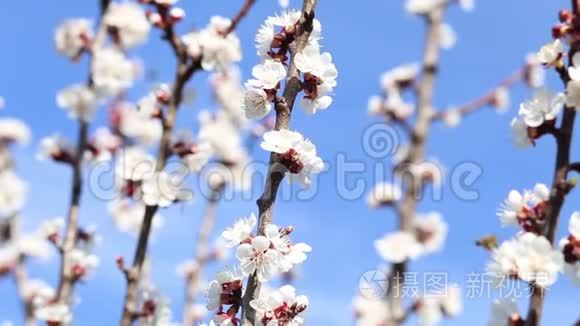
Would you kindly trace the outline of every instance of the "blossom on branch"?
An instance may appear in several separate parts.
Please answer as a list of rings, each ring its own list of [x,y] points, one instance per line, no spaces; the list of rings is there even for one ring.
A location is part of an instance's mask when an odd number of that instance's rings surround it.
[[[267,151],[278,154],[278,162],[284,166],[290,176],[299,180],[303,186],[308,187],[311,183],[311,175],[319,173],[324,169],[324,164],[321,158],[317,156],[316,146],[306,139],[298,132],[286,130],[274,130],[264,133],[261,148]]]

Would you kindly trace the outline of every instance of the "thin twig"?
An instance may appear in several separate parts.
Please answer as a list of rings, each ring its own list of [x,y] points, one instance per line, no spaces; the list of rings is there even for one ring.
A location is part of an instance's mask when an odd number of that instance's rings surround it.
[[[230,27],[223,33],[226,35],[234,31],[240,22],[249,12],[252,7],[256,1],[257,0],[245,0],[245,4],[243,6],[239,11],[231,20],[231,24]]]
[[[71,197],[67,217],[67,226],[61,251],[61,259],[58,288],[56,302],[64,304],[69,304],[74,287],[75,279],[72,273],[72,269],[69,265],[70,258],[69,257],[76,244],[78,231],[80,202],[81,201],[83,182],[83,157],[87,146],[89,125],[87,121],[79,120],[77,140],[75,156],[72,162],[73,176],[71,186]],[[101,22],[91,53],[94,53],[96,49],[103,45],[106,34],[106,26]],[[101,21],[111,1],[111,0],[100,0],[100,17]],[[92,76],[90,73],[87,83],[89,87],[93,86]],[[91,63],[93,57],[91,56]]]
[[[214,189],[213,188],[210,196],[207,200],[207,205],[199,232],[197,238],[197,244],[195,258],[195,270],[189,275],[187,275],[186,284],[186,304],[184,308],[183,325],[192,325],[197,321],[193,319],[193,313],[192,308],[196,297],[199,293],[199,283],[202,271],[210,258],[209,245],[209,238],[215,224],[216,218],[216,208],[224,188],[224,184]]]
[[[452,110],[457,110],[461,116],[466,116],[472,114],[489,105],[493,104],[493,100],[495,99],[497,90],[504,88],[511,88],[517,84],[525,78],[526,71],[526,67],[523,67],[510,75],[499,83],[492,89],[483,95]],[[433,115],[433,120],[442,120],[448,113],[448,111],[439,111]]]
[[[279,130],[288,129],[290,124],[291,116],[295,100],[302,88],[300,83],[299,72],[294,62],[295,55],[304,49],[307,44],[312,29],[312,25],[314,17],[314,11],[317,4],[317,0],[304,0],[303,4],[302,15],[299,21],[299,35],[296,39],[291,47],[291,51],[289,71],[282,97],[278,98],[275,103],[276,117],[274,130]],[[257,200],[257,204],[259,212],[258,223],[258,234],[263,236],[266,226],[272,223],[273,217],[273,210],[279,186],[284,177],[285,169],[278,161],[278,156],[273,153],[270,156],[268,172],[262,196]],[[261,283],[258,281],[256,271],[248,280],[242,304],[242,325],[247,326],[253,326],[256,316],[256,312],[250,305],[251,301],[258,298],[261,286]]]
[[[443,19],[444,8],[438,8],[430,13],[426,18],[427,24],[427,35],[425,43],[422,78],[419,82],[417,90],[418,101],[417,106],[417,119],[412,129],[411,144],[409,155],[409,164],[416,164],[422,162],[424,158],[425,144],[432,120],[432,106],[435,80],[438,69],[440,37],[439,29]],[[404,281],[404,275],[407,269],[407,262],[394,264],[390,277],[389,304],[393,321],[397,325],[397,321],[406,313],[403,304],[402,288]],[[399,230],[407,232],[411,231],[414,217],[416,213],[417,202],[423,187],[412,180],[408,180],[405,186],[406,190],[399,209]]]

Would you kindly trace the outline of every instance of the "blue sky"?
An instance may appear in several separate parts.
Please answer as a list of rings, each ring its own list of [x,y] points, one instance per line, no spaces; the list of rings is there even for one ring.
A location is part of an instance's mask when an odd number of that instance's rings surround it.
[[[7,1],[0,12],[0,43],[4,45],[0,62],[0,94],[6,98],[7,106],[2,115],[18,117],[30,124],[35,140],[26,148],[17,150],[18,172],[31,183],[28,205],[23,213],[25,227],[32,229],[41,219],[65,215],[69,195],[70,172],[66,167],[34,160],[38,139],[56,131],[73,136],[77,128],[55,104],[55,92],[64,86],[86,79],[86,62],[74,65],[55,54],[52,43],[52,30],[64,17],[95,16],[97,1],[60,0],[57,6],[51,1]],[[374,122],[366,113],[367,98],[378,92],[380,74],[393,66],[421,59],[423,23],[403,12],[403,1],[357,1],[355,9],[352,1],[322,1],[316,14],[323,24],[324,48],[332,53],[340,74],[332,108],[313,117],[296,110],[292,126],[313,140],[325,160],[333,163],[339,153],[344,153],[348,161],[363,162],[368,169],[348,181],[364,180],[369,188],[379,179],[372,168],[381,162],[364,154],[361,142],[364,129]],[[512,91],[513,101],[511,110],[501,116],[486,110],[468,118],[456,129],[434,126],[428,146],[428,156],[437,158],[449,169],[463,162],[476,162],[484,172],[473,187],[480,193],[476,201],[461,201],[445,186],[443,201],[423,201],[420,210],[441,210],[450,225],[450,232],[444,251],[412,263],[411,270],[421,272],[449,271],[449,279],[464,284],[468,273],[483,271],[488,254],[473,245],[474,240],[492,232],[504,239],[512,235],[516,229],[502,230],[495,215],[497,206],[511,188],[530,188],[537,182],[551,183],[555,147],[551,141],[542,138],[535,149],[520,151],[513,148],[509,124],[519,101],[530,94],[523,86]],[[296,225],[294,238],[311,244],[314,249],[301,269],[301,277],[295,282],[299,292],[309,295],[311,301],[309,325],[351,325],[352,321],[350,304],[357,291],[359,279],[363,273],[382,263],[373,246],[373,241],[395,227],[396,217],[389,211],[370,211],[363,200],[343,200],[336,190],[335,163],[318,181],[318,193],[313,200],[280,202],[276,207],[275,220],[279,225]],[[456,48],[442,53],[440,74],[437,81],[435,102],[438,107],[463,103],[481,94],[520,66],[526,54],[549,40],[551,27],[560,8],[568,6],[568,1],[478,0],[475,12],[466,14],[455,8],[449,11],[447,19],[459,33]],[[119,255],[132,256],[136,239],[116,231],[102,201],[85,191],[81,215],[82,225],[97,224],[105,239],[99,251],[102,263],[92,281],[77,288],[82,301],[76,308],[78,325],[107,325],[117,323],[125,286],[123,277],[114,266],[114,258]],[[166,211],[166,226],[155,235],[150,249],[155,263],[153,277],[161,289],[171,298],[174,310],[179,317],[182,309],[183,282],[175,275],[175,264],[193,255],[194,237],[205,203],[199,196],[193,204]],[[578,302],[580,295],[564,277],[550,290],[544,318],[552,325],[571,325],[579,316],[569,302]],[[241,67],[245,77],[258,60],[253,49],[254,33],[265,18],[278,10],[276,1],[260,1],[238,28],[244,51]],[[181,1],[188,14],[184,27],[205,25],[212,14],[231,16],[241,4],[241,0],[215,0],[211,1]],[[167,46],[159,41],[157,31],[152,32],[150,44],[134,53],[164,82],[172,75],[173,59]],[[197,74],[191,84],[200,96],[181,110],[179,118],[183,127],[195,127],[197,111],[212,107],[207,91],[207,74]],[[224,202],[218,208],[218,230],[255,210],[256,192],[251,200]],[[490,298],[467,299],[463,315],[445,325],[483,324],[489,313]],[[0,283],[0,318],[18,321],[21,315],[12,282],[4,278]],[[56,282],[56,263],[31,265],[31,275]],[[564,210],[560,231],[564,230],[578,194],[573,191]],[[139,97],[149,84],[145,82],[130,93],[131,98]],[[265,161],[268,154],[256,150],[255,160]],[[550,85],[560,87],[553,75],[549,77]],[[205,276],[212,277],[213,268]],[[103,121],[103,110],[98,121]]]

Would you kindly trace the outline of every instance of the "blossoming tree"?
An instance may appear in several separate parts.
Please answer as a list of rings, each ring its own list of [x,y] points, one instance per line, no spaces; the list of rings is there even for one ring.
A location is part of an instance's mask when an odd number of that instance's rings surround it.
[[[285,179],[303,189],[309,189],[328,166],[316,146],[293,120],[296,115],[318,122],[334,104],[334,92],[338,84],[338,69],[325,44],[317,0],[279,0],[281,11],[255,26],[255,54],[243,59],[254,64],[249,79],[243,82],[241,70],[243,39],[237,33],[238,27],[261,1],[243,0],[229,19],[223,16],[196,17],[208,22],[192,29],[187,25],[191,14],[178,6],[178,0],[99,0],[96,18],[68,18],[55,27],[54,44],[57,54],[74,64],[87,62],[87,76],[57,92],[56,103],[73,122],[77,130],[74,141],[57,132],[41,139],[37,157],[51,169],[65,167],[72,172],[65,218],[46,219],[30,233],[20,226],[29,185],[19,177],[14,148],[29,143],[32,133],[21,120],[0,116],[0,277],[13,277],[26,326],[36,325],[40,321],[52,326],[82,325],[85,319],[78,312],[80,287],[100,286],[90,279],[103,261],[114,262],[126,287],[120,290],[119,325],[179,325],[306,325],[311,309],[307,288],[296,288],[288,282],[314,249],[296,236],[305,225],[280,225],[274,210]],[[530,287],[530,301],[527,314],[520,313],[516,302],[510,299],[494,301],[489,325],[540,325],[546,293],[563,272],[576,284],[580,284],[580,211],[571,214],[566,237],[555,244],[558,222],[564,202],[577,183],[567,175],[580,171],[580,163],[570,159],[576,108],[580,106],[580,1],[572,0],[572,9],[559,12],[559,23],[552,28],[553,39],[536,54],[527,57],[522,67],[483,95],[463,105],[436,107],[435,88],[442,50],[453,47],[457,35],[444,16],[453,5],[471,12],[474,0],[406,0],[406,12],[425,21],[426,33],[422,61],[395,67],[381,75],[381,94],[368,99],[368,113],[385,127],[404,134],[409,143],[400,146],[392,159],[393,183],[382,179],[369,192],[367,202],[372,209],[391,208],[398,219],[398,229],[374,241],[376,252],[387,263],[388,285],[385,298],[379,299],[358,296],[355,301],[355,323],[362,326],[400,325],[416,318],[421,325],[435,325],[462,312],[462,289],[455,283],[447,284],[443,297],[421,292],[408,300],[403,293],[409,271],[422,257],[443,250],[450,225],[439,211],[421,212],[421,198],[429,186],[437,188],[445,181],[441,165],[426,155],[433,124],[440,123],[453,128],[465,117],[488,107],[501,111],[509,106],[509,89],[521,82],[535,90],[533,98],[523,103],[511,124],[517,147],[530,148],[542,137],[553,137],[557,144],[555,172],[551,185],[539,183],[530,190],[512,190],[497,212],[502,226],[517,226],[519,233],[498,245],[494,236],[477,241],[491,253],[487,269],[497,287],[507,280],[523,281]],[[194,198],[190,182],[192,178],[208,189],[203,212],[190,217],[200,221],[193,240],[182,245],[193,249],[177,268],[184,290],[182,315],[177,318],[163,289],[154,282],[150,271],[156,260],[150,246],[155,232],[170,221],[171,209]],[[112,167],[113,196],[104,199],[106,209],[119,232],[136,238],[131,247],[132,257],[98,257],[96,249],[103,237],[81,208],[98,166]],[[217,207],[232,193],[246,192],[256,185],[252,167],[254,147],[268,156],[264,180],[258,184],[255,209],[224,217],[229,226],[219,231]],[[170,56],[162,61],[171,79],[143,89],[138,87],[144,64],[134,57],[135,49],[146,44],[152,35],[160,37],[159,45],[168,47]],[[182,118],[182,108],[193,98],[187,87],[194,78],[207,78],[214,109],[199,111],[196,123]],[[59,256],[55,284],[37,278],[29,263],[50,258],[54,252]],[[542,88],[544,68],[555,71],[564,84],[562,93]],[[206,283],[204,279],[212,263],[219,269]],[[271,288],[274,279],[281,279],[283,284]],[[226,259],[230,250],[234,253],[231,262]],[[0,96],[0,110],[6,105]]]

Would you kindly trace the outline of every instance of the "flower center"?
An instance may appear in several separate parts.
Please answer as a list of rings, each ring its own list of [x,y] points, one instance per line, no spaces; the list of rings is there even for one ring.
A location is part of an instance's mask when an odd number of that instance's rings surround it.
[[[288,170],[290,173],[297,174],[301,172],[303,170],[304,166],[302,162],[300,161],[299,156],[297,151],[292,148],[282,155],[281,153],[280,159],[280,163],[284,165]]]

